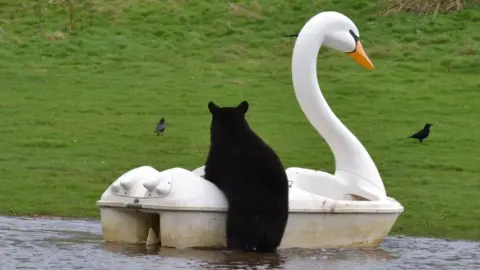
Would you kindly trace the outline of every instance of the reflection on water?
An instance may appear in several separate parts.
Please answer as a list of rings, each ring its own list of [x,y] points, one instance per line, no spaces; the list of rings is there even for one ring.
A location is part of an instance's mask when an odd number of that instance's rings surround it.
[[[9,217],[0,217],[0,270],[21,269],[113,269],[117,270],[124,269],[293,269],[297,270],[320,269],[370,269],[463,269],[480,269],[480,242],[452,241],[437,239],[402,237],[388,237],[379,248],[347,249],[318,249],[314,250],[296,249],[281,250],[276,254],[267,254],[237,253],[224,250],[220,251],[204,250],[148,249],[142,246],[106,244],[102,241],[100,224],[96,221],[89,221]]]

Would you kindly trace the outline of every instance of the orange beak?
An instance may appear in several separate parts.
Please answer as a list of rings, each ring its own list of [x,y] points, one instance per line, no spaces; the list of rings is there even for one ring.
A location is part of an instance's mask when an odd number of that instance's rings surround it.
[[[360,41],[357,41],[356,48],[355,52],[347,53],[361,65],[366,68],[370,70],[374,69],[374,67],[368,56],[366,54]]]

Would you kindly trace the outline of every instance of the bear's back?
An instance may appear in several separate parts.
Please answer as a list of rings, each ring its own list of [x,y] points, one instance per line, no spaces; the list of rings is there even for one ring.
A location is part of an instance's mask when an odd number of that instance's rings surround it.
[[[285,170],[281,161],[273,149],[251,130],[246,130],[239,134],[235,134],[234,138],[225,138],[213,141],[208,156],[205,169],[205,177],[210,180],[226,193],[229,189],[235,192],[239,192],[243,189],[251,189],[255,186],[255,189],[264,191],[265,188],[278,189],[279,186],[288,189]]]

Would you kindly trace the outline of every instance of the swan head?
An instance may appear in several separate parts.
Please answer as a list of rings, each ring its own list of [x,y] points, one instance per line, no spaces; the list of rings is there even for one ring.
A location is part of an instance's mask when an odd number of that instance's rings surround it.
[[[318,14],[307,23],[299,34],[289,35],[290,36],[298,36],[304,34],[312,34],[324,40],[321,45],[347,54],[353,58],[354,60],[367,69],[372,70],[374,66],[367,55],[360,41],[360,33],[354,22],[346,16],[340,13],[332,11],[328,11],[326,12],[322,12]]]

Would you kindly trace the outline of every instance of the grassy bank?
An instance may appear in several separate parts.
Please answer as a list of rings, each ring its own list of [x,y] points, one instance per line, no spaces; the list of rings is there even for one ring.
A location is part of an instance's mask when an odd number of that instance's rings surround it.
[[[290,72],[290,60],[294,39],[281,38],[283,34],[297,32],[308,18],[322,10],[334,9],[351,17],[360,29],[363,45],[377,69],[368,72],[343,54],[325,50],[319,56],[319,79],[327,99],[335,113],[358,137],[370,152],[381,172],[389,195],[398,199],[407,208],[391,233],[480,240],[480,230],[477,219],[480,214],[480,201],[476,199],[480,188],[479,123],[480,76],[480,9],[476,5],[451,14],[422,15],[395,13],[379,17],[377,4],[370,1],[288,1],[238,1],[236,5],[222,1],[86,1],[70,10],[67,4],[50,4],[44,0],[40,9],[35,8],[35,1],[0,1],[0,176],[0,213],[98,217],[95,201],[115,178],[133,167],[150,164],[159,170],[177,166],[193,169],[203,164],[208,147],[210,116],[206,105],[211,99],[223,106],[238,104],[242,99],[250,102],[249,121],[258,134],[276,149],[286,166],[299,166],[332,172],[334,166],[331,152],[303,115],[294,97]],[[427,122],[433,123],[431,137],[422,145],[405,138]],[[165,117],[169,125],[164,137],[157,137],[153,132],[160,117]]]

